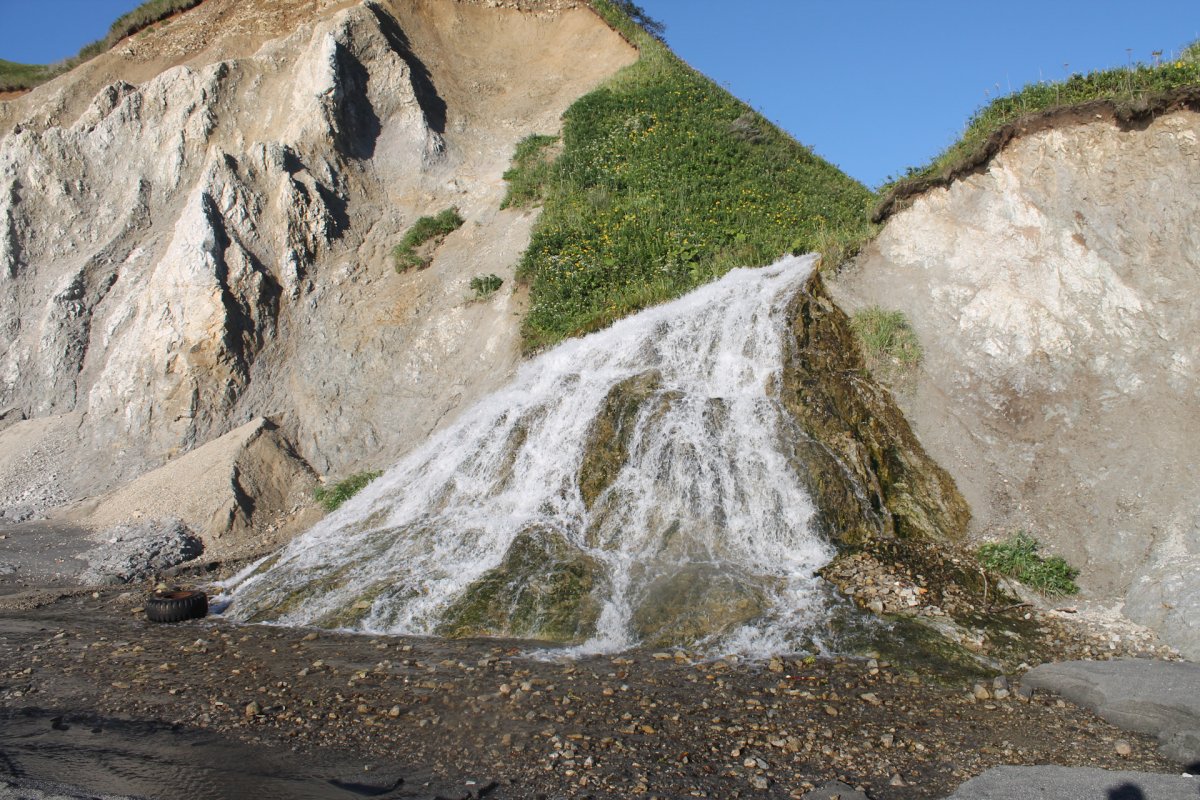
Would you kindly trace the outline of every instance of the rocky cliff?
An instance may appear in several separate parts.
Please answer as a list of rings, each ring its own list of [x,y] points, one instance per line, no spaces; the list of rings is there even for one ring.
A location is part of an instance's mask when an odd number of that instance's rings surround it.
[[[511,279],[534,217],[529,212],[499,210],[513,148],[527,134],[555,132],[566,106],[636,56],[636,52],[588,9],[560,0],[484,3],[465,0],[255,0],[209,0],[26,95],[0,104],[0,515],[15,521],[105,494],[252,421],[267,417],[270,435],[250,436],[257,473],[335,476],[387,464],[478,397],[504,383],[516,364],[522,296]],[[389,252],[416,218],[454,206],[466,223],[443,241],[428,269],[396,273]],[[238,451],[221,456],[238,510],[227,510],[228,492],[194,514],[226,521],[207,526],[212,536],[288,510],[238,496]],[[484,303],[472,300],[469,279],[490,272],[506,279],[502,290]],[[105,523],[118,511],[151,513],[104,495]],[[74,511],[85,521],[96,502]]]
[[[1185,109],[1137,123],[1119,123],[1109,114],[1066,119],[1013,141],[989,163],[943,188],[932,189],[892,216],[880,235],[833,283],[834,296],[850,310],[874,304],[906,313],[926,353],[918,375],[898,398],[926,450],[950,472],[972,508],[972,534],[981,537],[1027,530],[1082,568],[1082,584],[1095,597],[1124,596],[1127,615],[1154,628],[1191,658],[1200,658],[1200,507],[1195,488],[1200,477],[1200,419],[1196,411],[1200,390],[1200,236],[1194,223],[1200,213],[1200,114]]]

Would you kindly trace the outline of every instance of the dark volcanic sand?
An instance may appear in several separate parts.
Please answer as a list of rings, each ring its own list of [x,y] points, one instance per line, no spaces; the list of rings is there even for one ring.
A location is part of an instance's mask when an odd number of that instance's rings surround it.
[[[807,789],[834,779],[864,787],[872,798],[940,798],[983,769],[1002,764],[1090,765],[1112,769],[1178,772],[1178,767],[1158,756],[1153,738],[1121,732],[1090,713],[1050,697],[975,700],[968,684],[940,685],[933,677],[859,659],[777,660],[770,664],[691,662],[683,655],[640,652],[563,662],[531,660],[520,643],[359,636],[260,626],[237,626],[215,619],[155,626],[138,611],[144,591],[111,590],[59,598],[36,607],[38,595],[10,595],[0,607],[0,724],[25,732],[32,727],[53,742],[58,726],[121,729],[121,721],[162,723],[163,762],[189,752],[199,768],[227,767],[233,753],[244,754],[243,775],[265,771],[306,785],[292,796],[559,798],[800,797]],[[31,760],[16,736],[0,737],[0,773],[80,785],[103,791],[192,798],[229,796],[229,780],[175,787],[167,768],[154,790],[134,781],[121,785],[60,760]],[[1127,758],[1116,753],[1118,739],[1133,746]],[[338,789],[328,778],[365,784]]]

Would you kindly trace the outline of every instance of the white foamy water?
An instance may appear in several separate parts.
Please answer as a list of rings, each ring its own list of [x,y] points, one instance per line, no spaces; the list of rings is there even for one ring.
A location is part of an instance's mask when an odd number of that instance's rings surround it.
[[[616,651],[638,644],[632,621],[653,583],[673,574],[732,575],[767,597],[765,611],[743,625],[727,627],[700,643],[713,649],[759,652],[793,649],[824,609],[823,593],[813,573],[833,556],[833,548],[813,532],[814,506],[788,461],[787,444],[796,433],[775,394],[781,375],[788,302],[813,269],[813,257],[788,257],[768,268],[739,270],[676,301],[644,311],[595,334],[565,343],[524,365],[513,383],[478,404],[285,549],[273,567],[246,578],[235,588],[229,614],[238,619],[266,619],[285,624],[321,624],[358,604],[353,627],[373,633],[432,634],[446,610],[475,580],[500,564],[517,534],[532,527],[553,530],[603,566],[605,577],[594,589],[602,608],[594,634],[579,651]],[[640,405],[620,471],[590,510],[581,496],[579,477],[589,434],[614,385],[652,371],[660,376],[652,399]]]

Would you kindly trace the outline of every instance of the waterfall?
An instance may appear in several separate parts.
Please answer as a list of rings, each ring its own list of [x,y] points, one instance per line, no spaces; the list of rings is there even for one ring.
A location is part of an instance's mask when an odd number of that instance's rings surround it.
[[[813,572],[833,558],[833,548],[815,533],[815,508],[787,455],[796,431],[777,397],[788,326],[785,308],[815,267],[813,257],[786,257],[770,267],[738,270],[677,300],[642,312],[599,332],[564,343],[523,365],[512,384],[486,398],[236,585],[228,612],[233,619],[342,628],[377,633],[516,636],[569,643],[589,652],[617,651],[638,644],[762,652],[798,649],[824,610],[826,596]]]

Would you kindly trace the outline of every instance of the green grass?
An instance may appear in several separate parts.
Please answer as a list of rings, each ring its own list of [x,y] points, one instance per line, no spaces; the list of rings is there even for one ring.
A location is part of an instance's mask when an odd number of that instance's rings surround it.
[[[31,88],[45,81],[50,68],[43,65],[31,65],[7,61],[0,59],[0,91],[11,91]]]
[[[6,91],[30,89],[70,70],[82,63],[110,49],[121,40],[175,14],[199,5],[204,0],[149,0],[137,8],[119,17],[114,21],[105,37],[83,47],[77,55],[51,65],[25,65],[0,60],[0,91]]]
[[[1048,596],[1075,595],[1080,590],[1073,580],[1079,575],[1077,569],[1071,566],[1060,556],[1044,557],[1038,554],[1040,544],[1026,532],[1020,532],[1003,542],[985,544],[978,549],[979,561],[991,571],[1014,578]]]
[[[862,346],[868,367],[872,372],[912,368],[919,364],[922,357],[922,350],[916,336],[903,312],[886,310],[876,306],[871,306],[855,313],[851,319],[851,326]]]
[[[429,242],[433,242],[435,247],[450,233],[462,226],[464,221],[457,209],[452,207],[446,209],[434,216],[424,216],[418,219],[405,234],[399,244],[395,246],[392,253],[397,272],[402,272],[415,267],[423,269],[428,266],[432,258],[431,254],[419,252],[418,248]]]
[[[1140,63],[1123,67],[1071,75],[1062,81],[1032,84],[1010,94],[994,99],[971,117],[961,138],[923,167],[908,168],[906,174],[885,184],[879,191],[886,196],[882,208],[890,207],[891,197],[905,194],[931,181],[946,181],[963,170],[973,167],[987,151],[992,137],[1010,124],[1031,115],[1070,107],[1093,101],[1110,101],[1121,116],[1136,115],[1149,108],[1153,101],[1175,91],[1200,85],[1200,40],[1186,47],[1178,58],[1155,65]]]
[[[496,292],[503,285],[503,280],[498,276],[494,274],[481,275],[472,278],[469,285],[475,294],[475,299],[480,300],[486,299]]]
[[[548,184],[553,168],[552,147],[559,141],[559,137],[535,134],[527,137],[518,144],[513,159],[513,167],[504,173],[503,178],[508,184],[507,194],[501,204],[502,209],[512,207],[526,207],[541,201],[544,187]]]
[[[363,471],[355,474],[329,487],[317,487],[314,491],[314,499],[329,512],[334,511],[365,487],[372,481],[383,474],[379,471]]]
[[[870,192],[688,66],[606,0],[594,0],[594,8],[641,51],[639,60],[575,103],[565,114],[561,156],[532,179],[518,161],[513,174],[534,185],[521,184],[521,195],[541,197],[544,208],[517,276],[531,286],[531,306],[522,328],[526,349],[534,349],[601,327],[649,305],[671,299],[736,267],[769,264],[787,252],[810,251],[842,242],[848,250],[868,235]]]

